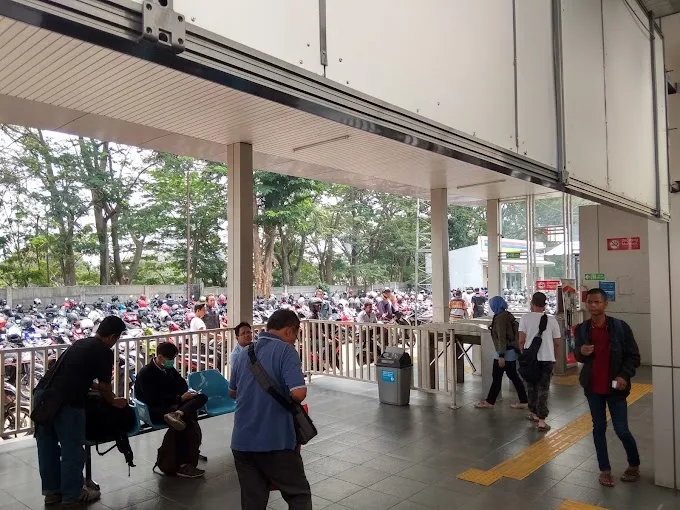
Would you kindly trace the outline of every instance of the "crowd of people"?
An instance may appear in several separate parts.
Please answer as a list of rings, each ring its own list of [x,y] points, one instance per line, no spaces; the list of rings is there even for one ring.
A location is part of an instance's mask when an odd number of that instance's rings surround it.
[[[234,329],[238,344],[229,357],[233,368],[228,393],[237,401],[231,445],[241,489],[242,509],[265,510],[272,485],[276,486],[291,509],[312,509],[311,494],[300,451],[296,424],[291,409],[306,399],[307,391],[300,358],[294,347],[300,329],[300,316],[291,309],[279,309],[269,317],[266,328],[254,344],[250,323],[240,323]],[[37,386],[35,395],[36,431],[40,472],[46,505],[60,503],[66,507],[99,499],[99,491],[83,486],[85,423],[84,403],[89,391],[96,390],[108,405],[117,408],[128,407],[125,399],[116,397],[111,387],[112,349],[125,330],[125,324],[119,317],[111,316],[104,319],[94,336],[77,342],[62,355]],[[580,378],[593,417],[593,435],[600,469],[599,482],[606,487],[615,485],[607,451],[606,428],[606,408],[610,411],[614,428],[627,453],[629,466],[620,479],[631,483],[640,478],[640,459],[635,440],[628,427],[625,400],[641,358],[630,327],[624,322],[606,315],[607,295],[599,289],[591,289],[587,296],[587,308],[591,317],[576,328],[576,357],[583,365]],[[508,374],[516,389],[519,400],[511,405],[516,409],[528,409],[527,418],[542,432],[548,431],[548,398],[552,372],[561,335],[555,318],[546,314],[546,295],[538,291],[531,299],[531,312],[522,316],[518,325],[503,297],[495,296],[488,301],[494,316],[490,328],[495,347],[493,383],[486,398],[474,405],[481,409],[494,408],[504,374]],[[165,421],[170,428],[159,451],[158,464],[163,471],[189,478],[201,477],[205,472],[197,467],[200,456],[201,433],[198,423],[198,410],[206,404],[206,396],[190,389],[175,367],[177,347],[168,341],[158,345],[155,356],[138,374],[135,389],[137,398],[148,406],[152,421]],[[196,304],[196,328],[209,328],[210,314],[205,303]],[[373,322],[377,316],[372,303],[366,303],[360,315],[362,321]],[[167,467],[169,461],[160,455],[166,444],[174,449],[172,458],[176,465]],[[386,294],[378,304],[378,314],[385,315],[390,311],[380,302],[391,302]],[[269,382],[269,388],[263,386],[262,378]]]

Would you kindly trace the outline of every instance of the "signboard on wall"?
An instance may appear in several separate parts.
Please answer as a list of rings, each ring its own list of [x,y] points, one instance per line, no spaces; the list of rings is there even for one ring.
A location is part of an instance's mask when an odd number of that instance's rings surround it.
[[[585,276],[585,280],[588,281],[598,281],[605,280],[606,278],[604,273],[586,273]]]
[[[641,246],[640,237],[626,237],[622,238],[607,238],[607,247],[608,251],[619,251],[640,250]]]
[[[536,291],[556,291],[561,284],[561,280],[536,280]]]
[[[608,301],[612,302],[616,300],[616,282],[612,281],[601,281],[599,284],[599,288],[605,292],[607,296]]]

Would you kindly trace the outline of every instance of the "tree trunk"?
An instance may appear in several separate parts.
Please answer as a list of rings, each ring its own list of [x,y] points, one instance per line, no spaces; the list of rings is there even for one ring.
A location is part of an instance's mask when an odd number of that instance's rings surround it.
[[[99,263],[100,285],[109,285],[110,281],[110,262],[107,229],[107,219],[104,213],[101,202],[101,198],[96,189],[91,190],[96,231],[99,247]]]
[[[114,263],[115,281],[121,285],[126,284],[124,271],[120,254],[119,236],[118,227],[118,217],[117,213],[114,213],[111,218],[111,238]]]
[[[75,255],[73,243],[75,222],[73,218],[69,216],[68,221],[68,233],[64,241],[63,279],[65,286],[73,286],[77,285]]]
[[[263,267],[263,279],[262,296],[268,296],[271,292],[272,283],[273,279],[274,257],[275,233],[275,227],[271,226],[264,229],[265,235],[265,241]]]
[[[325,266],[324,274],[325,278],[323,281],[329,285],[333,285],[333,274],[332,270],[333,258],[333,246],[332,237],[329,236],[326,241],[326,253],[324,262]]]
[[[290,282],[291,278],[290,269],[289,248],[287,239],[282,227],[278,225],[280,252],[280,257],[277,258],[281,267],[283,286],[291,285]]]
[[[305,243],[306,241],[306,237],[302,236],[298,250],[297,254],[297,258],[295,264],[291,269],[290,281],[289,285],[294,287],[297,283],[297,277],[303,260]]]
[[[135,246],[135,250],[133,258],[127,273],[127,278],[128,282],[132,283],[133,282],[140,265],[144,246],[145,242],[145,238],[139,239],[134,232],[130,229],[130,235]]]

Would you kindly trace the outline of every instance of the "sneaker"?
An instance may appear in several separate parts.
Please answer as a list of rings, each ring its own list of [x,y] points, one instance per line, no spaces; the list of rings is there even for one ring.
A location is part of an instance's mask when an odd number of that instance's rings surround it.
[[[59,493],[53,493],[45,495],[44,502],[44,506],[55,505],[61,503],[62,499],[62,495]]]
[[[178,431],[182,431],[185,430],[186,426],[185,422],[182,420],[182,416],[177,412],[172,412],[164,415],[164,421],[172,428]]]
[[[81,504],[86,503],[90,503],[99,500],[101,496],[101,494],[99,490],[92,489],[87,487],[83,487],[80,496],[77,500],[68,502],[62,502],[62,508],[67,508],[74,507]]]
[[[177,471],[177,476],[187,478],[196,478],[204,476],[205,471],[188,464],[186,464],[181,466]]]

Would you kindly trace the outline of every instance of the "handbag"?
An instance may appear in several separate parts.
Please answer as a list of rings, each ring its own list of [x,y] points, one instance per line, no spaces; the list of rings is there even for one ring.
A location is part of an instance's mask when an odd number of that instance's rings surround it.
[[[252,342],[248,348],[248,354],[250,361],[250,368],[256,381],[277,403],[286,410],[291,413],[298,444],[304,445],[319,434],[311,419],[301,404],[291,399],[285,398],[273,385],[269,376],[255,354],[255,344]]]
[[[43,388],[36,388],[33,395],[37,397],[30,417],[36,425],[47,425],[53,423],[56,417],[64,404],[65,398],[62,392],[50,387],[52,381],[62,365],[62,361],[67,354],[65,351],[57,360],[51,372],[48,372],[43,379],[45,382]]]
[[[539,350],[542,344],[542,335],[547,327],[548,316],[544,314],[541,318],[539,325],[539,331],[532,341],[530,346],[522,352],[518,359],[518,370],[522,378],[528,383],[537,383],[541,376],[541,372],[537,356]]]

